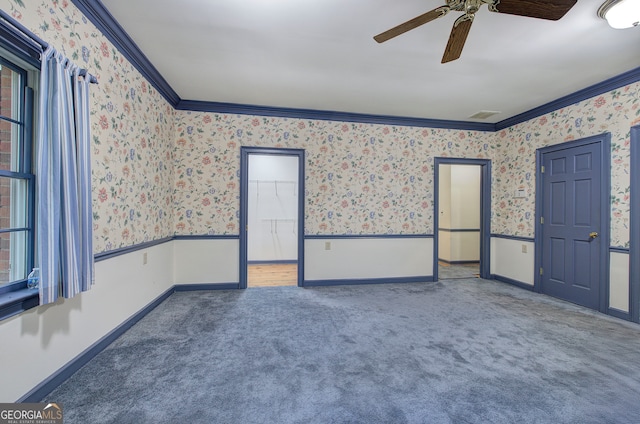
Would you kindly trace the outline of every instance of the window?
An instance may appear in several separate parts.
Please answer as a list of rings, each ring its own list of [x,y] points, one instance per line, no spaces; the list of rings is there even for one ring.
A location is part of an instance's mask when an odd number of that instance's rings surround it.
[[[24,282],[33,265],[34,215],[33,206],[35,180],[32,171],[32,144],[33,90],[27,86],[27,71],[0,56],[0,287],[13,283]]]
[[[83,69],[78,68],[52,46],[40,39],[0,9],[0,309],[0,320],[40,304],[52,303],[61,295],[68,298],[88,290],[94,282],[91,210],[91,195],[89,83],[97,81]],[[34,264],[39,262],[41,270],[40,291],[26,288],[26,278]],[[41,72],[45,73],[36,112],[34,105],[38,89],[37,85]],[[38,145],[38,166],[32,165],[36,141]],[[38,187],[38,213],[35,217],[36,183]],[[34,138],[34,121],[38,121],[38,137]],[[42,229],[35,247],[37,226]],[[32,168],[38,171],[36,176]]]
[[[34,142],[34,102],[39,74],[39,52],[32,46],[16,36],[13,28],[7,28],[4,21],[0,21],[0,320],[39,305],[38,291],[26,289],[26,278],[36,262],[35,253],[35,207]]]

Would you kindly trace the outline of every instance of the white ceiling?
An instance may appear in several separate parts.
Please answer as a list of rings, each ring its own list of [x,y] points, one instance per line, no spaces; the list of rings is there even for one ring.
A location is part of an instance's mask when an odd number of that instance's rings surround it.
[[[468,117],[481,109],[503,112],[482,122],[498,122],[640,66],[640,27],[615,31],[595,14],[603,0],[581,0],[558,22],[488,12],[486,5],[477,13],[461,58],[447,64],[440,63],[452,25],[459,12],[454,12],[382,44],[375,43],[372,36],[444,4],[443,0],[223,0],[101,0],[104,5],[182,99],[421,118],[469,121]]]

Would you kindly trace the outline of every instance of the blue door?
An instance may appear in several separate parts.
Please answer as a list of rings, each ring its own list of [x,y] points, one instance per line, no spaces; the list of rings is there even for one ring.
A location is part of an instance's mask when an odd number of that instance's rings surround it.
[[[541,289],[543,293],[594,309],[598,310],[601,303],[602,274],[603,268],[601,249],[605,248],[600,237],[602,222],[602,153],[600,141],[568,148],[560,148],[542,155],[542,185],[543,189],[541,230],[542,238]]]

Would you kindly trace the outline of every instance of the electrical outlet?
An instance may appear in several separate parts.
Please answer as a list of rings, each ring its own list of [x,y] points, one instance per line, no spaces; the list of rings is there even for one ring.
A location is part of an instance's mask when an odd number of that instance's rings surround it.
[[[325,242],[325,250],[331,250],[331,242]]]
[[[144,252],[143,255],[143,265],[146,265],[148,260],[147,253],[148,252]]]
[[[522,244],[521,248],[522,252],[523,253],[527,253],[527,246],[526,244]]]

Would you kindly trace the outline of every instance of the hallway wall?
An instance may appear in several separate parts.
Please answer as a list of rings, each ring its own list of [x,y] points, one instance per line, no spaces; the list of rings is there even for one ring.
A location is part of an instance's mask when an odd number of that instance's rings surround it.
[[[452,263],[480,261],[480,219],[481,167],[476,165],[439,164],[439,205],[438,253],[439,259]]]

